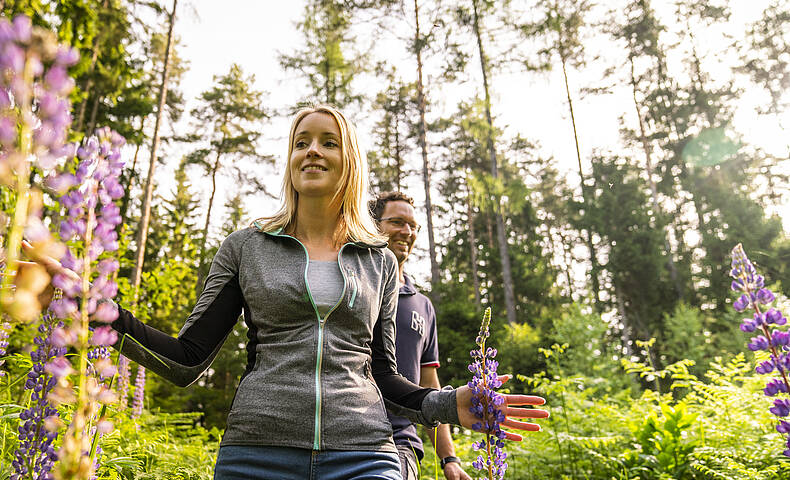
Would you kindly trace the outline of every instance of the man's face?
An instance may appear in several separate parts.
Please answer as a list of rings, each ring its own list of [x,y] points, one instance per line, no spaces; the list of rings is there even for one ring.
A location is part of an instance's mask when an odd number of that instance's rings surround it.
[[[380,229],[388,238],[388,247],[395,255],[398,261],[401,265],[405,262],[414,245],[419,227],[415,219],[415,212],[414,207],[407,202],[398,200],[398,201],[388,201],[381,216]]]

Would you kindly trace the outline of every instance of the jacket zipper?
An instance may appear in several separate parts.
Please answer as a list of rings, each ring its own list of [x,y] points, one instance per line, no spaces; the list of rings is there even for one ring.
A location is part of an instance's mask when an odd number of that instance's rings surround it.
[[[349,309],[353,308],[354,302],[357,294],[358,286],[357,280],[355,274],[355,272],[351,271],[350,273],[351,277],[351,281],[352,287],[353,288],[351,298],[349,302]]]
[[[304,279],[309,299],[312,305],[318,321],[318,343],[316,360],[315,379],[315,398],[316,402],[315,413],[315,420],[313,450],[320,450],[321,430],[322,399],[321,384],[321,373],[323,350],[323,339],[325,322],[341,302],[345,295],[347,287],[347,279],[341,263],[341,256],[343,249],[351,243],[344,244],[340,249],[338,253],[338,264],[344,280],[344,285],[342,293],[336,304],[332,307],[323,319],[321,317],[311,293],[307,276],[309,265],[309,254],[305,246],[296,238],[289,235],[277,234],[277,235],[294,239],[303,248],[306,258],[306,265],[304,275]]]

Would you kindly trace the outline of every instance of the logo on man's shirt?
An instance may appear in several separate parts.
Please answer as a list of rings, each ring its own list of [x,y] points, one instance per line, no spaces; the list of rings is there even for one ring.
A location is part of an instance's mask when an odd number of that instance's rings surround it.
[[[412,311],[411,327],[414,331],[418,332],[420,336],[424,336],[425,324],[425,318],[416,311]]]

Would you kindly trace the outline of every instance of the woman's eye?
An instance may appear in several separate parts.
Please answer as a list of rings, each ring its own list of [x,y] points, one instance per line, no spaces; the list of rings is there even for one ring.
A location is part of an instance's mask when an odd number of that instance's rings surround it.
[[[326,143],[325,141],[325,146],[332,148],[334,148],[338,147],[338,143],[334,141],[327,141]]]
[[[304,141],[298,141],[295,143],[295,147],[298,148],[303,148],[307,146],[307,143]]]

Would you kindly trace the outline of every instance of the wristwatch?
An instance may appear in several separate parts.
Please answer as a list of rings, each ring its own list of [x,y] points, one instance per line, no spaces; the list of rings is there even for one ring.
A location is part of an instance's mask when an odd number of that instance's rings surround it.
[[[460,464],[461,463],[460,459],[454,456],[449,456],[440,460],[440,466],[442,469],[449,463],[456,463]]]

